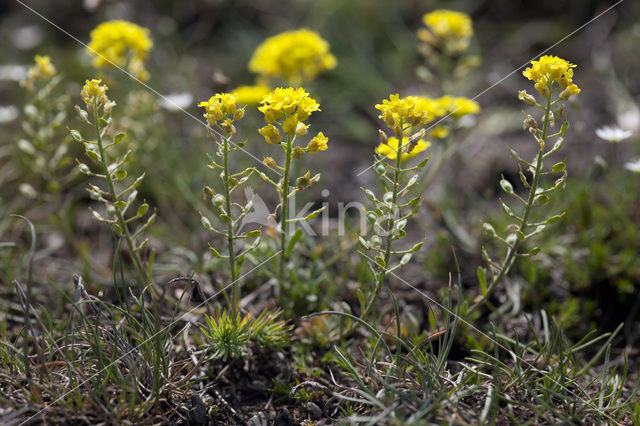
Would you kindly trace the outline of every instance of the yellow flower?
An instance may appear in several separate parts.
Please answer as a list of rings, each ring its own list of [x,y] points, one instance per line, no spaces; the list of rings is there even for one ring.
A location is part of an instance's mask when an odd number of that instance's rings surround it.
[[[214,126],[220,121],[229,120],[229,122],[236,121],[242,118],[244,114],[244,108],[239,109],[236,107],[237,99],[234,95],[227,93],[213,95],[208,101],[199,102],[198,107],[203,107],[207,110],[203,116],[206,118],[209,125]]]
[[[258,109],[264,114],[267,123],[272,123],[283,118],[285,119],[282,125],[284,132],[291,135],[297,134],[297,131],[303,131],[299,126],[300,123],[308,118],[312,112],[319,110],[319,105],[317,101],[310,97],[308,93],[302,88],[294,89],[290,87],[288,88],[277,88],[262,99],[261,105]]]
[[[581,90],[572,82],[573,72],[573,68],[577,66],[565,60],[555,56],[546,55],[541,57],[538,61],[532,61],[531,66],[523,71],[523,75],[530,80],[535,82],[535,87],[542,96],[546,98],[550,95],[550,88],[555,82],[563,91],[561,95],[563,100],[567,100],[570,96],[578,94]]]
[[[98,106],[107,104],[109,100],[106,94],[107,86],[101,84],[101,79],[92,79],[91,81],[87,80],[81,92],[81,97],[87,106],[88,108],[92,109],[94,100],[96,101]]]
[[[576,84],[570,83],[564,91],[560,93],[559,98],[564,101],[568,100],[571,96],[579,94],[581,90],[580,90]]]
[[[438,139],[443,139],[447,137],[449,135],[450,131],[449,129],[443,126],[437,125],[430,132],[429,130],[429,135],[431,138]]]
[[[259,133],[264,136],[268,144],[279,144],[282,142],[282,138],[277,128],[273,124],[269,124],[259,129]]]
[[[248,105],[255,105],[259,104],[262,99],[270,92],[270,88],[265,85],[256,85],[250,86],[246,85],[237,87],[232,93],[237,98],[237,102],[241,104]]]
[[[36,88],[34,84],[37,80],[55,77],[57,70],[51,62],[50,57],[46,56],[35,55],[34,60],[35,64],[28,69],[27,76],[26,78],[20,81],[20,85],[32,92],[36,92]]]
[[[311,154],[314,154],[320,151],[324,151],[329,147],[327,146],[328,138],[322,133],[324,132],[320,132],[307,144],[306,151]]]
[[[307,29],[302,29],[294,31],[287,31],[267,39],[256,49],[249,63],[250,71],[269,77],[279,77],[291,84],[298,84],[304,81],[311,81],[321,72],[334,68],[337,63],[336,59],[329,51],[329,44],[316,33]]]
[[[390,96],[388,100],[384,99],[382,104],[378,104],[374,107],[382,112],[378,117],[383,119],[387,125],[397,133],[402,133],[407,127],[423,125],[431,121],[437,116],[442,115],[442,108],[434,101],[426,98],[411,96],[400,98],[398,94]]]
[[[286,133],[291,135],[295,134],[299,123],[297,116],[293,115],[287,118],[286,118],[282,125],[282,130]]]
[[[144,80],[149,79],[149,74],[144,67],[144,61],[153,47],[153,43],[149,36],[148,29],[123,20],[116,20],[102,23],[92,30],[90,35],[91,40],[88,46],[88,52],[94,57],[93,64],[96,67],[114,66],[125,67],[139,79]]]
[[[418,37],[423,41],[436,46],[445,43],[455,52],[460,52],[466,50],[473,34],[472,21],[468,14],[455,11],[440,9],[424,15],[423,21],[427,28],[418,32]]]
[[[376,153],[382,155],[391,160],[397,160],[398,140],[396,137],[389,137],[386,144],[382,143],[375,150]],[[414,157],[421,152],[427,149],[431,144],[430,142],[419,139],[416,143],[413,149],[409,152],[403,152],[401,155],[401,160],[403,161]],[[403,137],[402,144],[403,150],[409,139],[408,137]]]
[[[45,56],[35,55],[34,59],[35,65],[29,68],[27,77],[31,79],[42,77],[53,77],[56,73],[56,69],[52,63],[49,56]]]
[[[459,118],[465,115],[474,114],[478,114],[480,111],[480,107],[478,103],[465,97],[454,97],[446,95],[437,100],[437,102],[444,111],[444,115],[450,115],[455,118]]]

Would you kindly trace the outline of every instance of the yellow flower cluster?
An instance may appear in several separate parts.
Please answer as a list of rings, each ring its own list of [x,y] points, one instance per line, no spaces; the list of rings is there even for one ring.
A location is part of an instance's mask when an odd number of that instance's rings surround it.
[[[97,67],[112,66],[125,67],[139,79],[146,80],[150,77],[144,66],[144,61],[153,47],[153,43],[149,36],[149,30],[145,28],[124,20],[116,20],[102,23],[92,30],[90,35],[91,40],[88,46],[89,53],[94,56],[93,65]]]
[[[232,125],[233,122],[241,119],[244,115],[244,108],[237,108],[237,98],[233,94],[225,93],[216,94],[207,101],[199,102],[198,107],[205,107],[205,112],[204,116],[210,126],[214,126],[218,125],[233,134],[235,130]]]
[[[401,160],[403,161],[414,157],[428,148],[431,144],[429,141],[425,141],[421,139],[417,141],[411,151],[407,151],[405,147],[408,144],[409,138],[403,136],[401,148],[405,151],[401,155]],[[391,160],[397,160],[398,140],[396,137],[390,137],[385,143],[381,143],[375,150],[376,153],[382,155]]]
[[[52,63],[49,56],[45,56],[35,55],[34,60],[36,64],[28,69],[27,78],[32,79],[43,77],[53,77],[56,73],[56,69]]]
[[[287,88],[277,88],[262,99],[261,105],[258,109],[263,113],[267,123],[272,123],[283,118],[286,120],[282,123],[284,132],[292,135],[295,134],[299,124],[308,118],[312,112],[319,110],[319,105],[317,101],[309,96],[309,94],[302,88],[294,89],[291,87]]]
[[[288,88],[277,88],[262,99],[259,109],[264,115],[267,125],[259,129],[259,133],[264,136],[267,143],[272,144],[280,144],[282,140],[279,130],[273,123],[279,124],[284,133],[290,136],[306,135],[308,126],[303,123],[314,111],[319,111],[319,104],[302,88],[295,89],[290,87]],[[327,149],[328,138],[321,131],[309,143],[306,148],[293,147],[293,158],[300,158],[305,152],[313,154]]]
[[[236,97],[238,103],[245,105],[258,105],[260,102],[271,90],[268,86],[264,85],[247,85],[243,86],[240,86],[233,90],[232,94]]]
[[[446,95],[437,100],[438,105],[443,109],[443,115],[450,115],[455,118],[459,118],[465,115],[478,114],[480,111],[480,107],[478,103],[465,97],[454,97]]]
[[[418,31],[418,38],[422,41],[438,47],[443,45],[447,46],[454,52],[462,52],[468,48],[470,40],[473,35],[472,21],[468,14],[455,11],[441,9],[428,13],[423,16],[423,21],[427,28],[423,28]]]
[[[329,51],[329,44],[315,32],[307,29],[302,29],[294,31],[287,31],[267,39],[256,49],[250,61],[249,66],[250,71],[254,72],[266,77],[278,77],[293,85],[299,84],[303,81],[311,81],[321,72],[334,68],[337,63],[336,59]]]
[[[550,90],[554,83],[558,84],[559,88],[564,90],[559,96],[563,101],[574,95],[576,95],[581,92],[577,85],[573,83],[573,68],[577,66],[569,62],[556,56],[544,55],[537,61],[532,61],[531,66],[523,71],[523,75],[530,80],[534,81],[536,90],[545,98],[550,97]]]
[[[378,104],[374,107],[382,112],[378,117],[383,119],[389,128],[390,128],[397,134],[402,134],[408,127],[425,125],[436,117],[442,115],[442,109],[437,102],[430,99],[413,96],[408,96],[404,98],[400,98],[398,94],[391,95],[388,100],[384,99],[382,104]]]
[[[34,60],[35,64],[28,69],[26,78],[20,81],[20,85],[32,92],[36,92],[36,88],[35,84],[36,80],[45,79],[49,79],[55,76],[57,72],[55,66],[51,62],[50,57],[46,56],[35,55]]]
[[[81,97],[87,106],[88,111],[93,111],[94,103],[96,107],[105,106],[106,111],[108,106],[113,106],[114,105],[108,98],[106,94],[108,87],[102,84],[101,79],[93,79],[91,80],[86,80],[85,84],[81,92]],[[108,114],[110,111],[110,107],[109,110],[104,112]]]

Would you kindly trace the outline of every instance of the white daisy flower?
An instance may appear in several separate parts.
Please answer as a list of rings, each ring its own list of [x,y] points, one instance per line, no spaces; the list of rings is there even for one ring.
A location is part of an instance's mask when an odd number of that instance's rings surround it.
[[[640,158],[632,162],[629,162],[625,163],[624,168],[632,172],[636,173],[640,173]]]
[[[170,111],[175,111],[184,109],[189,107],[193,102],[193,97],[190,93],[185,92],[181,93],[176,93],[165,95],[159,100],[160,106]]]
[[[604,126],[595,131],[597,136],[602,139],[608,142],[613,143],[617,143],[622,141],[630,137],[634,133],[629,130],[624,130],[618,127]]]
[[[12,105],[4,106],[0,105],[0,123],[2,123],[9,122],[14,120],[18,117],[19,113],[19,112],[18,108]]]

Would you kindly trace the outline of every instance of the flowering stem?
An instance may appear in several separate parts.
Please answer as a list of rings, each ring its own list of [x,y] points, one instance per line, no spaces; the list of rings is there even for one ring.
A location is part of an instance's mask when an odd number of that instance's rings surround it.
[[[281,223],[280,227],[281,237],[281,242],[280,262],[278,276],[278,281],[281,287],[284,287],[285,264],[287,258],[286,254],[287,250],[287,240],[289,228],[288,223],[288,206],[289,184],[289,177],[292,155],[292,137],[287,133],[285,149],[285,161],[284,174],[282,182],[281,205]]]
[[[532,182],[529,189],[529,194],[527,199],[523,216],[518,225],[518,231],[526,236],[526,230],[528,226],[528,220],[532,210],[541,174],[543,160],[544,150],[550,118],[550,113],[552,104],[551,99],[551,93],[549,93],[546,103],[540,146],[535,163],[535,169]],[[502,279],[509,271],[516,257],[521,241],[516,238],[510,247],[497,275],[493,279],[487,289],[486,293],[469,308],[467,313],[471,313],[480,306],[484,304]]]
[[[94,123],[96,134],[96,141],[99,151],[101,164],[104,169],[104,173],[112,199],[112,204],[115,210],[118,223],[121,233],[124,237],[130,252],[130,256],[139,275],[145,285],[153,283],[143,266],[137,250],[134,243],[133,238],[129,230],[127,222],[124,217],[121,210],[114,204],[119,201],[111,174],[109,170],[105,155],[105,150],[103,145],[99,123],[98,108],[97,100],[94,99],[93,103],[94,117]],[[156,291],[155,286],[151,285],[152,293],[156,296]]]
[[[371,311],[375,302],[380,294],[387,274],[391,253],[392,243],[396,218],[398,192],[400,185],[402,152],[403,146],[403,132],[400,131],[395,133],[398,141],[396,153],[396,160],[394,172],[390,216],[387,229],[387,233],[385,241],[384,264],[381,268],[377,277],[374,292],[368,303],[361,314],[360,318],[364,320]]]
[[[234,249],[234,228],[231,213],[231,198],[230,194],[231,184],[231,178],[228,165],[229,141],[230,135],[225,129],[223,140],[223,169],[226,212],[227,216],[227,233],[229,256],[229,260],[232,298],[231,301],[233,318],[235,318],[239,303],[240,294],[239,293],[239,287],[236,281],[236,261]]]

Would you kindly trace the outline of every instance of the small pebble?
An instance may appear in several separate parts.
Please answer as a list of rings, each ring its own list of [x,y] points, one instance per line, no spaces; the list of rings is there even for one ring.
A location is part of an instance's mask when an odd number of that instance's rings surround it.
[[[268,419],[266,415],[262,412],[259,412],[259,413],[255,415],[247,422],[248,426],[267,426],[268,424]]]
[[[308,402],[306,405],[307,410],[310,412],[313,418],[318,419],[322,417],[322,410],[316,404],[312,402]]]
[[[202,425],[207,423],[207,411],[206,406],[202,400],[198,395],[194,394],[191,397],[191,403],[192,407],[189,411],[189,416],[192,423],[198,425]]]

